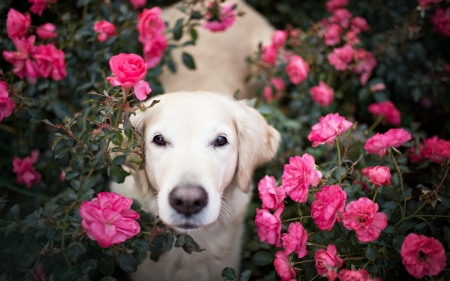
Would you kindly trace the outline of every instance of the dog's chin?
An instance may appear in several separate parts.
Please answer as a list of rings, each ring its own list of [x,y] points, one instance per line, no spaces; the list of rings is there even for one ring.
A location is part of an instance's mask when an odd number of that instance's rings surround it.
[[[172,225],[171,227],[177,231],[177,232],[184,233],[192,232],[198,230],[199,230],[205,227],[205,225],[201,225],[188,223],[186,223],[182,224]]]

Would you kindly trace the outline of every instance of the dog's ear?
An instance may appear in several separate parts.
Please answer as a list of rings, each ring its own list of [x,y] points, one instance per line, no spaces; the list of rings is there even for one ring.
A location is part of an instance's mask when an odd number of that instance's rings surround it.
[[[253,173],[256,168],[260,165],[271,160],[275,155],[279,146],[280,134],[276,129],[269,125],[260,113],[255,109],[247,105],[246,101],[243,100],[238,102],[243,110],[238,113],[236,117],[236,124],[238,132],[238,153],[237,176],[237,183],[241,190],[246,193],[249,191]]]

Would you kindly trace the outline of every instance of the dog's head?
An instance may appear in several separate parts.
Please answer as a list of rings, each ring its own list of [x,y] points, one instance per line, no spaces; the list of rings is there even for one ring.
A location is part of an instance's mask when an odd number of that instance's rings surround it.
[[[180,231],[187,231],[200,228],[216,221],[220,212],[223,191],[233,182],[244,192],[249,192],[252,175],[257,166],[268,161],[275,155],[280,138],[279,133],[265,121],[258,111],[250,107],[243,101],[236,101],[230,96],[203,92],[189,93],[181,92],[158,96],[146,102],[147,106],[154,100],[161,100],[154,107],[138,114],[131,119],[133,125],[143,133],[146,160],[145,171],[140,171],[132,164],[128,167],[144,197],[150,192],[156,195],[158,214],[164,223]]]

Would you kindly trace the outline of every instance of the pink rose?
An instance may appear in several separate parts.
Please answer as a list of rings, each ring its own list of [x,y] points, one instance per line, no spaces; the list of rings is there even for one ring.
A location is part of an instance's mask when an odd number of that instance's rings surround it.
[[[224,31],[230,27],[234,22],[236,18],[236,4],[231,3],[222,7],[215,4],[215,2],[210,2],[208,5],[208,10],[206,14],[205,13],[205,18],[206,22],[203,27],[213,32]]]
[[[370,77],[371,73],[367,72],[363,72],[360,77],[360,83],[361,85],[365,85]]]
[[[429,5],[434,4],[440,3],[443,0],[416,0],[419,2],[419,6],[424,9],[428,7]]]
[[[262,47],[262,59],[265,63],[270,64],[275,64],[277,56],[277,50],[275,46],[273,45],[269,45],[271,46],[266,46]]]
[[[347,196],[340,186],[336,185],[332,185],[330,186],[326,186],[322,188],[315,194],[316,200],[312,202],[311,209],[311,215],[320,230],[324,231],[327,230],[331,230],[336,220],[340,222],[343,216]]]
[[[318,250],[314,255],[315,265],[317,272],[320,275],[328,274],[329,271],[334,271],[328,269],[341,268],[343,263],[343,262],[341,258],[337,255],[337,250],[335,245],[333,244],[329,244],[326,250],[322,249]]]
[[[138,213],[130,208],[133,202],[133,200],[113,192],[101,192],[97,194],[97,198],[82,203],[79,210],[82,221],[81,225],[91,240],[97,241],[101,247],[106,248],[114,244],[118,244],[137,235],[140,231],[140,225],[136,220],[140,217]]]
[[[274,263],[275,269],[277,273],[281,278],[282,281],[286,281],[294,279],[296,276],[296,272],[291,266],[288,259],[286,254],[282,251],[278,251],[275,255]]]
[[[378,205],[371,200],[365,197],[363,197],[351,202],[346,205],[344,216],[343,223],[346,228],[350,230],[355,230],[358,240],[362,242],[371,242],[375,240],[379,237],[380,233],[387,225],[387,216],[383,212],[378,212]]]
[[[355,32],[355,33],[359,33],[362,31],[367,31],[370,27],[365,19],[361,17],[355,17],[351,19],[351,30]]]
[[[280,99],[282,95],[285,90],[285,84],[282,78],[277,78],[275,77],[270,79],[271,85],[266,86],[264,89],[264,95],[266,99],[267,102],[271,102],[273,99],[278,100]],[[276,92],[275,96],[273,96],[272,87],[272,86],[275,88]]]
[[[29,13],[23,14],[17,11],[12,8],[11,7],[7,15],[6,25],[8,36],[8,37],[12,39],[15,37],[21,38],[25,36],[27,33],[31,23],[31,19]]]
[[[39,70],[36,61],[32,60],[31,56],[34,46],[35,36],[31,36],[27,38],[23,37],[23,38],[14,37],[12,40],[16,47],[18,51],[17,52],[9,51],[3,51],[3,55],[5,60],[13,64],[13,73],[17,75],[21,79],[26,78],[29,83],[36,83],[36,78],[40,76]]]
[[[333,88],[329,87],[325,82],[321,81],[320,80],[319,85],[320,86],[315,86],[310,88],[310,92],[313,100],[320,105],[324,107],[328,106],[333,100],[334,92]]]
[[[373,56],[370,52],[364,49],[361,48],[354,51],[353,56],[355,63],[354,67],[353,68],[353,72],[357,74],[366,73],[370,73],[376,67],[377,63],[376,59]]]
[[[276,49],[283,47],[285,42],[287,38],[287,32],[283,30],[277,30],[273,33],[272,38],[272,44]]]
[[[371,86],[370,87],[370,91],[373,92],[383,91],[387,88],[386,87],[384,83],[377,83]]]
[[[329,46],[332,46],[340,43],[341,39],[341,35],[343,34],[343,29],[337,24],[333,23],[331,24],[330,24],[325,27],[325,31],[324,35],[325,39],[325,44]]]
[[[391,176],[389,168],[384,166],[376,166],[374,167],[369,169],[368,174],[369,172],[369,181],[378,186],[383,185],[388,185],[391,183],[390,180]]]
[[[160,17],[162,10],[158,7],[154,7],[151,9],[144,9],[142,13],[138,15],[138,23],[137,27],[139,34],[138,40],[142,43],[145,43],[150,40],[160,35],[164,32],[165,28],[165,23]]]
[[[328,270],[327,274],[326,272],[326,277],[329,281],[333,281],[336,280],[337,276],[337,275],[336,271],[332,270]]]
[[[343,269],[339,272],[338,276],[339,280],[342,281],[366,281],[371,280],[369,275],[366,270],[362,269],[357,271],[358,270],[351,270]]]
[[[40,17],[47,5],[47,3],[56,2],[56,0],[28,0],[28,2],[34,4],[30,7],[30,11],[35,14],[38,14]]]
[[[99,33],[97,37],[100,42],[102,42],[106,41],[109,37],[113,37],[116,36],[116,30],[114,24],[110,23],[104,19],[100,21],[97,21],[94,25],[94,30],[98,33]]]
[[[342,71],[347,69],[347,65],[351,62],[353,55],[353,49],[351,45],[347,44],[340,48],[336,48],[330,53],[329,53],[327,57],[330,63],[330,64],[334,66],[336,70],[340,70]]]
[[[435,238],[413,233],[410,233],[405,239],[402,245],[401,250],[402,261],[408,273],[417,278],[421,278],[425,276],[434,276],[443,271],[446,266],[446,254],[443,245]]]
[[[267,175],[259,181],[258,186],[259,196],[262,202],[263,209],[270,209],[274,210],[282,203],[286,196],[286,194],[282,186],[278,187],[275,178],[272,176],[268,177]]]
[[[360,39],[358,38],[357,33],[351,30],[349,30],[345,36],[346,43],[352,46],[356,45],[360,43]]]
[[[290,163],[285,165],[282,177],[282,185],[287,195],[291,197],[291,199],[297,202],[306,202],[309,188],[309,184],[314,187],[318,185],[322,177],[322,173],[315,169],[315,162],[313,157],[309,154],[305,153],[301,158],[300,156],[290,157],[289,162]]]
[[[46,23],[41,25],[36,29],[36,33],[38,37],[45,40],[48,39],[53,38],[57,36],[57,35],[56,31],[55,33],[56,27],[54,24],[50,23]]]
[[[288,255],[296,251],[299,259],[307,255],[306,246],[308,238],[308,233],[299,222],[295,222],[290,224],[288,228],[288,233],[282,234],[282,244],[285,249],[285,254]]]
[[[134,10],[138,10],[140,8],[144,7],[146,5],[146,1],[148,0],[130,0],[131,5],[132,5]]]
[[[291,55],[289,62],[286,67],[286,72],[289,77],[291,82],[294,84],[298,84],[305,80],[307,77],[308,73],[310,69],[308,65],[304,60],[303,58],[297,55],[293,55],[292,57]]]
[[[430,21],[433,25],[434,26],[433,30],[440,33],[445,36],[449,37],[450,35],[450,7],[445,10],[441,8],[436,9],[436,10],[434,15],[430,17]]]
[[[280,247],[282,242],[280,241],[281,235],[281,228],[282,226],[280,218],[284,208],[284,204],[282,202],[275,211],[274,214],[270,213],[268,210],[262,209],[256,209],[256,213],[255,222],[257,229],[258,234],[260,241]]]
[[[370,104],[368,107],[368,111],[376,116],[382,115],[386,117],[386,122],[396,126],[400,125],[401,121],[401,116],[399,111],[391,101],[388,100],[383,102]]]
[[[41,175],[35,170],[34,170],[33,166],[37,161],[39,157],[39,150],[33,150],[30,156],[26,157],[23,159],[16,157],[14,158],[12,163],[13,165],[13,172],[17,174],[17,182],[20,184],[25,184],[29,189],[33,185],[38,184],[41,180]]]
[[[147,66],[143,58],[138,55],[134,54],[129,54],[121,53],[121,54],[111,57],[109,63],[112,73],[116,76],[107,77],[108,80],[114,87],[121,86],[124,88],[130,88],[134,86],[137,82],[143,80],[147,72]]]
[[[148,83],[143,80],[139,81],[134,85],[134,91],[137,98],[142,101],[146,99],[148,94],[151,93],[151,89]]]
[[[440,140],[438,140],[434,145],[433,143],[431,155],[428,157],[431,161],[436,163],[441,164],[450,159],[450,141]]]
[[[312,147],[316,147],[320,145],[325,143],[331,146],[334,142],[336,137],[346,132],[352,125],[352,123],[348,121],[343,117],[342,117],[337,113],[333,114],[331,113],[324,116],[320,117],[319,121],[320,122],[312,126],[312,132],[308,135],[308,139],[313,142]]]
[[[434,137],[424,139],[419,146],[420,147],[411,147],[409,156],[411,163],[415,163],[431,157],[432,152],[434,144],[439,140],[438,136],[432,136]]]
[[[165,36],[161,34],[148,41],[144,44],[144,59],[147,65],[147,68],[152,68],[156,66],[161,60],[164,54],[165,49],[169,46],[168,45]]]
[[[385,154],[387,149],[391,147],[395,147],[396,148],[400,146],[413,138],[408,132],[403,129],[389,129],[386,133],[382,134],[376,133],[373,137],[369,138],[364,146],[364,148],[368,153],[373,154],[377,153],[382,158]]]
[[[349,4],[349,0],[327,0],[326,5],[326,7],[329,12],[333,12],[340,8],[345,6]]]
[[[9,99],[8,87],[6,83],[4,81],[0,81],[0,123],[3,119],[3,118],[7,117],[11,115],[15,105],[12,99],[10,97]]]
[[[50,77],[56,81],[59,81],[67,76],[66,68],[65,55],[63,51],[58,49],[52,44],[48,44],[46,45],[40,45],[35,47],[32,56],[36,61],[39,68],[40,75],[46,78]]]
[[[348,28],[350,23],[350,19],[352,16],[352,14],[346,9],[339,9],[335,10],[329,20],[332,22],[340,24],[343,28]]]

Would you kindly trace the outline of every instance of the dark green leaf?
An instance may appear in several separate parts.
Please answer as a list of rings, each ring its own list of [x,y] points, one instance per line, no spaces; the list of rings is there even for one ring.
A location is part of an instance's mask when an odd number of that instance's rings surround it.
[[[120,156],[115,157],[112,162],[113,164],[118,166],[124,163],[126,159],[127,158],[123,155],[118,155]]]
[[[189,28],[189,32],[192,40],[195,41],[198,39],[198,35],[197,31],[193,28],[191,28],[190,30]]]
[[[116,279],[110,276],[108,276],[103,278],[99,281],[118,281]]]
[[[108,276],[113,274],[115,269],[115,264],[113,259],[111,258],[102,258],[98,263],[98,267],[100,272],[104,275]]]
[[[239,281],[248,281],[250,279],[252,271],[249,269],[244,270],[241,274],[241,275],[239,279]]]
[[[20,214],[20,206],[16,204],[12,207],[11,206],[10,212],[10,216],[11,214],[12,219],[16,221],[19,220]]]
[[[185,52],[183,52],[182,55],[182,61],[186,67],[192,70],[195,70],[196,68],[195,62],[193,56]]]
[[[80,186],[80,182],[77,180],[74,180],[70,181],[70,184],[74,190],[77,190],[75,191],[79,190]]]
[[[68,147],[63,147],[61,148],[56,150],[54,153],[55,156],[53,157],[56,159],[61,158],[68,152],[70,148]]]
[[[393,209],[397,208],[398,204],[396,201],[390,201],[384,204],[383,205],[381,208],[384,209]]]
[[[174,40],[178,41],[182,36],[183,30],[183,24],[184,18],[181,18],[176,21],[173,31],[173,36]]]
[[[184,251],[190,254],[193,252],[200,252],[204,250],[205,249],[201,249],[201,248],[194,239],[190,236],[186,234],[185,240],[185,244],[183,247]]]
[[[95,259],[89,259],[84,262],[83,263],[81,267],[82,273],[87,273],[96,268],[97,266],[97,260]]]
[[[135,272],[137,269],[138,264],[139,266],[139,261],[134,257],[130,254],[121,252],[121,253],[118,254],[118,259],[119,265],[121,269],[128,273]]]
[[[393,245],[395,250],[399,253],[400,253],[401,247],[405,238],[405,236],[399,236],[393,239]]]
[[[366,250],[365,253],[367,259],[371,261],[373,261],[378,257],[378,253],[377,252],[374,248],[369,245]]]
[[[385,229],[384,228],[383,232],[393,234],[391,233],[395,233],[395,228],[393,226],[389,225],[387,225]]]
[[[79,176],[80,172],[76,170],[71,170],[67,172],[66,171],[65,177],[64,175],[65,180],[71,180],[78,176]]]
[[[236,276],[234,269],[230,268],[231,267],[226,267],[222,272],[222,276],[223,280],[232,281],[236,281],[239,279]]]
[[[275,281],[277,280],[276,275],[277,274],[273,271],[270,272],[263,277],[263,281]]]
[[[117,166],[113,164],[111,164],[107,169],[107,175],[113,180],[118,183],[123,183],[127,175],[128,177],[129,173],[125,172],[120,166]]]
[[[259,251],[255,253],[252,258],[253,263],[258,266],[264,266],[269,264],[272,263],[273,259],[270,253],[269,253],[265,251]]]

